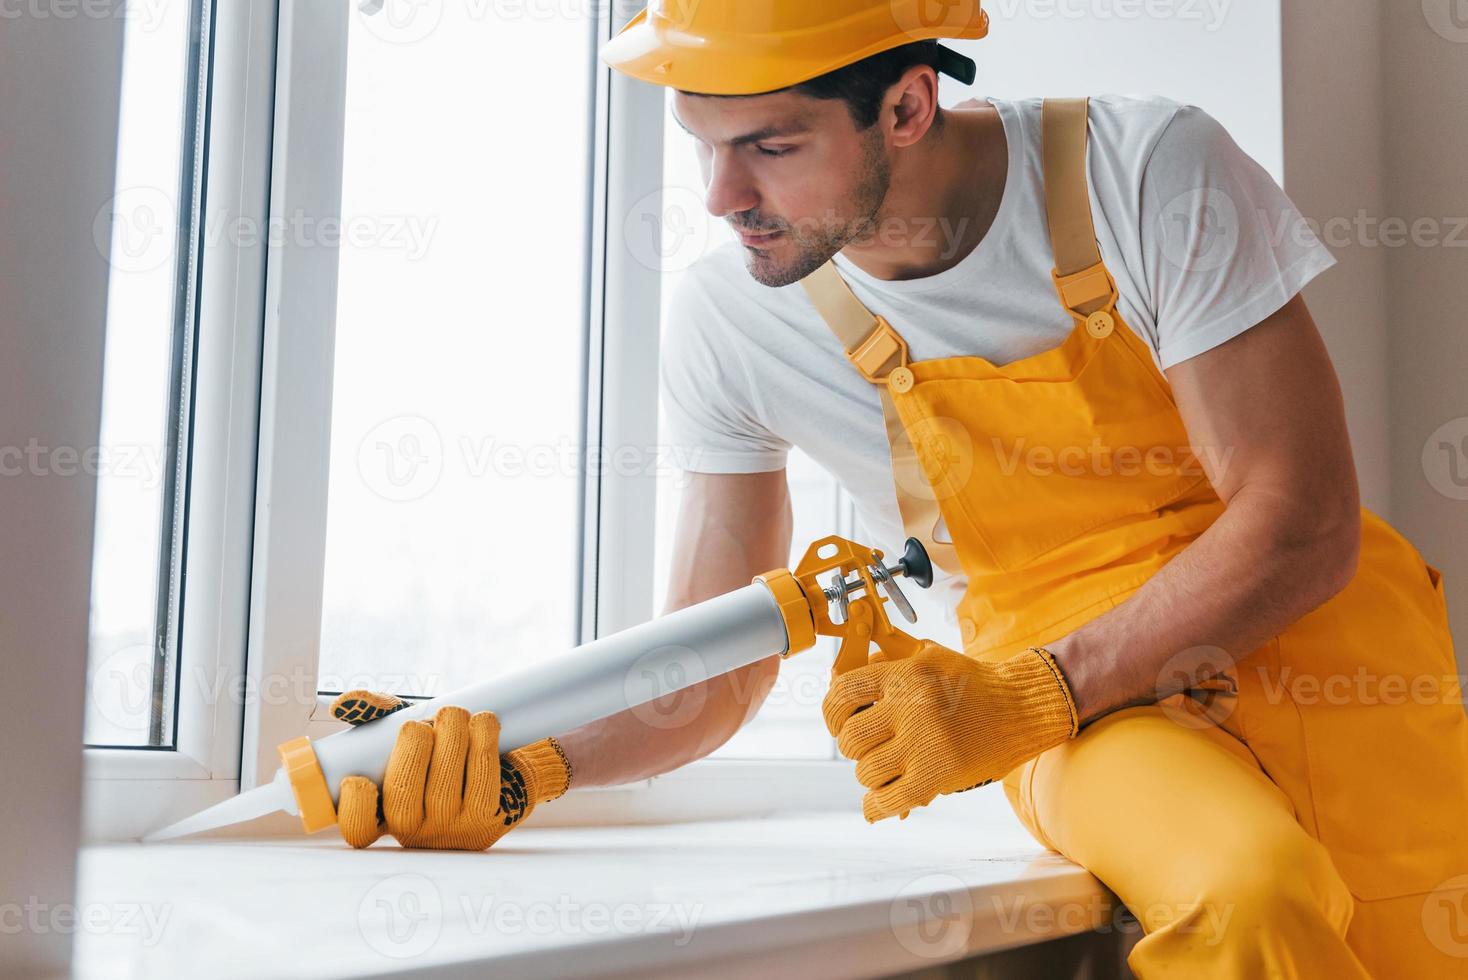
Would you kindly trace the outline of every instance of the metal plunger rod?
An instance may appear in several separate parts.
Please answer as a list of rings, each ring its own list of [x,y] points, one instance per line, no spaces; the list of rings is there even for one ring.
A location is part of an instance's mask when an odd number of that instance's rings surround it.
[[[879,581],[883,576],[875,570],[880,569],[889,576],[894,577],[901,575],[909,578],[922,588],[929,588],[932,580],[932,568],[925,551],[916,538],[908,538],[905,554],[895,565],[884,566],[879,562],[872,565],[873,574]],[[843,581],[824,590],[828,601],[838,601],[843,591],[849,594],[865,587],[864,580],[858,577],[851,581]]]

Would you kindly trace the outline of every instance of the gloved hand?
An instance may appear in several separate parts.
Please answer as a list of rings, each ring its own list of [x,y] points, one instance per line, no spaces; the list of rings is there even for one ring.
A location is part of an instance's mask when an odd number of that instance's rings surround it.
[[[498,752],[500,724],[493,712],[468,713],[463,707],[442,706],[431,721],[407,721],[401,727],[387,764],[381,801],[378,786],[364,776],[349,776],[341,781],[337,820],[343,837],[353,848],[366,848],[384,834],[392,835],[405,848],[486,850],[540,804],[564,794],[570,783],[570,767],[554,739],[545,739],[502,755]],[[389,694],[358,690],[341,693],[330,706],[334,717],[357,726],[407,706],[407,702]]]
[[[1032,648],[998,663],[979,661],[930,641],[909,658],[877,660],[833,678],[823,702],[824,719],[843,756],[857,761],[856,778],[870,790],[863,798],[863,814],[870,823],[899,813],[904,819],[911,808],[926,805],[939,795],[975,788],[1003,777],[1014,767],[1077,734],[1078,719],[1071,691],[1049,651]]]

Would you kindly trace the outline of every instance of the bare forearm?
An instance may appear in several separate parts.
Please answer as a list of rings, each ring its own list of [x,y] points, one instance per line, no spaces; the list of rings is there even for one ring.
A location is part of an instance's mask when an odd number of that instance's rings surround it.
[[[704,757],[725,743],[756,713],[778,676],[779,657],[773,657],[589,724],[558,737],[573,769],[573,786],[617,785],[667,772]],[[749,585],[754,576],[782,565],[790,554],[792,519],[785,470],[737,475],[692,474],[679,512],[670,589],[664,614]]]
[[[1050,646],[1071,686],[1083,724],[1127,705],[1153,702],[1218,671],[1221,654],[1236,661],[1341,590],[1354,573],[1359,532],[1359,509],[1330,521],[1281,496],[1240,491],[1217,521],[1124,603]]]
[[[705,756],[724,744],[759,707],[778,673],[778,657],[771,661],[763,661],[645,704],[598,720],[557,738],[573,767],[575,787],[608,786],[631,782],[674,770]]]

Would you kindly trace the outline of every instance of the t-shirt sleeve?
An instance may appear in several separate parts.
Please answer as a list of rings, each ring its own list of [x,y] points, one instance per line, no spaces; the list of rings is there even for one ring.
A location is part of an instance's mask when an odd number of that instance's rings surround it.
[[[1224,343],[1277,312],[1316,276],[1336,262],[1271,175],[1237,145],[1223,126],[1201,108],[1181,106],[1160,136],[1144,168],[1141,187],[1141,240],[1143,260],[1156,327],[1156,342],[1161,366],[1165,369]]]
[[[680,470],[716,474],[756,473],[781,470],[786,464],[790,444],[770,431],[757,417],[751,379],[736,345],[740,339],[697,277],[697,268],[682,275],[675,286],[663,332],[660,362],[660,409],[662,441]]]

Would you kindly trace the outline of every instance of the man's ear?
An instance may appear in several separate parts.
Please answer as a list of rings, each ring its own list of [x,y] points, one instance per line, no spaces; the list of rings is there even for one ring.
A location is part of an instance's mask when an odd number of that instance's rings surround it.
[[[925,65],[914,65],[888,91],[887,104],[893,108],[895,122],[892,135],[893,145],[900,147],[912,145],[920,141],[936,125],[940,125],[941,107],[938,101],[938,79],[933,69]]]

